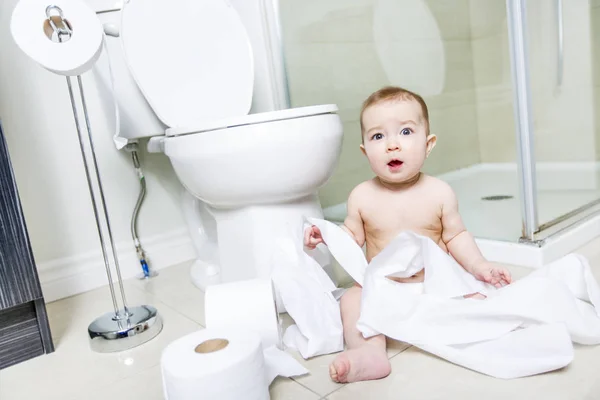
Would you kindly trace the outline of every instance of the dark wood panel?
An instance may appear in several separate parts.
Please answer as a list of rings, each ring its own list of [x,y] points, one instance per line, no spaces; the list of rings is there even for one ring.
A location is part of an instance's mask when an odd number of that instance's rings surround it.
[[[30,244],[26,226],[5,139],[0,121],[0,309],[6,308],[31,301],[42,297],[41,289]]]
[[[14,307],[0,311],[0,369],[5,368],[40,355],[44,354],[44,348],[38,325],[34,303],[30,302]]]
[[[35,307],[38,326],[43,346],[46,353],[50,353],[55,350],[51,334],[47,312],[44,300],[43,298],[34,301],[34,307]]]

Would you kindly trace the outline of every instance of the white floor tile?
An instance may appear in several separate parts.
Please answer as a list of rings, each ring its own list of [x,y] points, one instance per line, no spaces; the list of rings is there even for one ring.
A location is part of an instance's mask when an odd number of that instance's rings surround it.
[[[203,294],[191,284],[188,275],[189,265],[185,264],[162,270],[160,276],[147,281],[130,280],[125,283],[129,305],[149,304],[155,306],[164,320],[164,329],[155,339],[137,348],[120,353],[102,354],[91,352],[87,339],[87,326],[94,318],[113,309],[107,287],[48,304],[48,311],[57,348],[55,353],[39,357],[0,371],[0,399],[15,400],[93,399],[123,397],[132,400],[141,399],[148,400],[163,398],[159,366],[161,350],[173,340],[201,328],[203,321]],[[335,354],[304,360],[294,350],[289,351],[311,371],[310,375],[293,379],[277,378],[270,388],[272,399],[396,399],[472,399],[484,397],[491,399],[520,398],[567,399],[600,399],[600,379],[597,372],[600,368],[600,346],[576,346],[575,361],[567,369],[533,377],[509,381],[494,379],[462,368],[413,348],[407,349],[404,343],[392,342],[387,346],[393,369],[390,376],[382,380],[344,385],[336,384],[329,379],[328,367]],[[595,278],[600,280],[600,237],[578,250],[590,260]],[[525,268],[510,267],[516,280],[531,272]],[[284,316],[284,328],[292,322],[289,316]]]
[[[600,379],[597,372],[600,367],[600,347],[586,347],[576,346],[575,361],[565,369],[531,377],[511,380],[505,380],[492,378],[455,365],[412,347],[392,359],[392,373],[386,378],[374,381],[349,384],[327,397],[331,400],[346,399],[386,399],[401,398],[405,400],[441,400],[449,399],[478,400],[483,398],[491,400],[518,399],[571,400],[596,399],[600,398]]]
[[[164,303],[175,309],[179,312],[203,326],[205,326],[204,309],[204,293],[191,282],[190,275],[190,271],[191,261],[168,268],[160,270],[158,276],[145,280],[132,280],[131,283],[146,291],[155,295]]]
[[[106,288],[97,289],[86,293],[49,304],[48,312],[52,327],[56,331],[55,352],[13,366],[0,371],[0,399],[42,399],[47,400],[68,398],[73,396],[85,399],[84,393],[92,387],[111,384],[120,380],[131,377],[140,372],[159,364],[160,354],[165,346],[176,338],[201,328],[201,326],[160,301],[157,297],[142,291],[128,284],[126,290],[132,304],[141,302],[155,306],[164,322],[164,327],[160,334],[149,342],[130,350],[118,353],[96,353],[90,349],[87,336],[87,327],[94,318],[111,309],[110,297]]]

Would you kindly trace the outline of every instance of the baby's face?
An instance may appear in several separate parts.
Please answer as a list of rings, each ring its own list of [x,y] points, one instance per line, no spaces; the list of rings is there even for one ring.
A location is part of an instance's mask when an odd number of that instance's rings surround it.
[[[381,102],[367,108],[363,114],[363,122],[364,130],[363,137],[364,143],[361,148],[367,157],[374,173],[383,181],[389,183],[403,183],[412,179],[419,173],[429,153],[435,144],[435,135],[427,135],[427,127],[419,103],[413,100]]]

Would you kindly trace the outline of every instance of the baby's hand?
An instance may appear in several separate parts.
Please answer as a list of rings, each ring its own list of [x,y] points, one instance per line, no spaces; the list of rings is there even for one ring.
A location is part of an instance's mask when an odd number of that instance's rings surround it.
[[[314,225],[306,229],[304,239],[304,245],[310,249],[314,249],[320,243],[325,243],[322,237],[320,230],[317,226]]]
[[[478,280],[491,284],[498,288],[510,284],[512,280],[510,272],[504,267],[500,265],[490,262],[486,261],[478,265],[472,273]]]

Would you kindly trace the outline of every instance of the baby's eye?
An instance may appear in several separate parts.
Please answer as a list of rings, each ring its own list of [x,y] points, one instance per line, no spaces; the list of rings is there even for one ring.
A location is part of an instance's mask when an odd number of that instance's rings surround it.
[[[377,133],[373,135],[372,139],[377,140],[381,140],[383,138],[383,134],[381,133]]]
[[[412,130],[408,128],[404,128],[403,130],[402,128],[401,134],[404,135],[410,135],[412,132]]]

